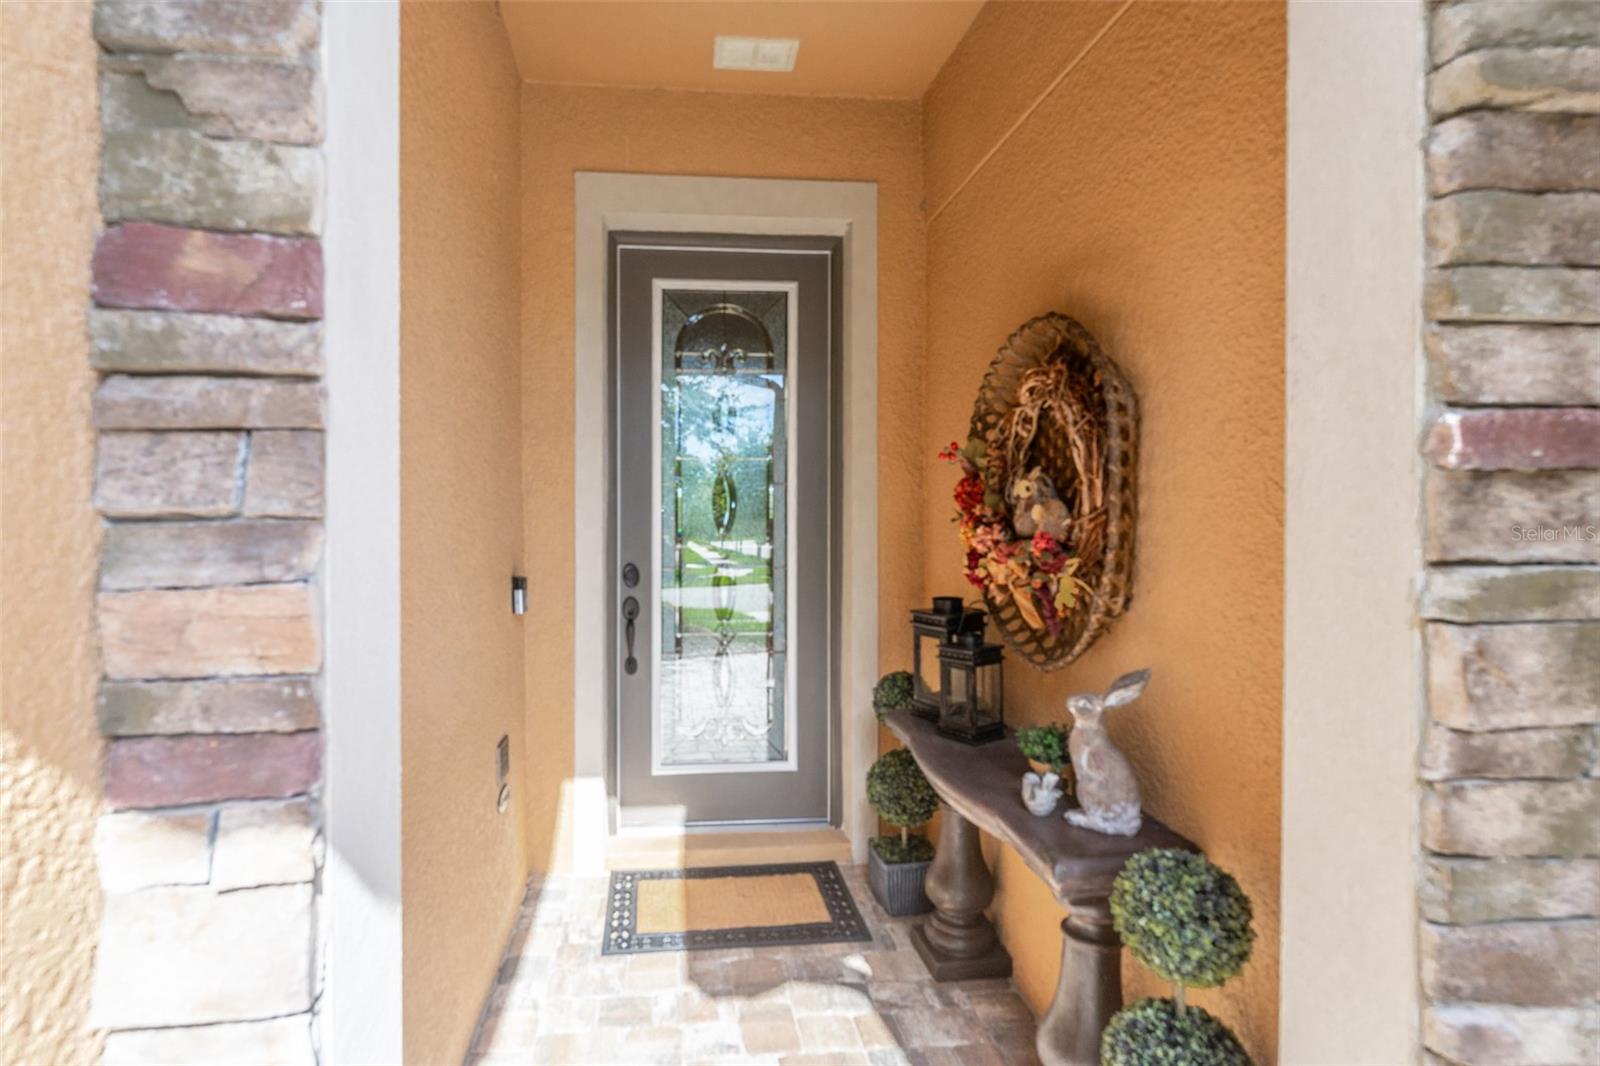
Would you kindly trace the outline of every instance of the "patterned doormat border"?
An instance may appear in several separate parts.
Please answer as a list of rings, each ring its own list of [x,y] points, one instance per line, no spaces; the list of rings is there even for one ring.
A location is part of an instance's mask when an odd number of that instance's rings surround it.
[[[742,947],[775,946],[863,941],[872,939],[835,862],[826,862],[640,871],[618,871],[611,873],[608,897],[606,934],[602,949],[603,955]],[[811,873],[830,916],[829,922],[641,934],[637,930],[637,898],[639,882],[653,880],[702,879],[792,874]]]

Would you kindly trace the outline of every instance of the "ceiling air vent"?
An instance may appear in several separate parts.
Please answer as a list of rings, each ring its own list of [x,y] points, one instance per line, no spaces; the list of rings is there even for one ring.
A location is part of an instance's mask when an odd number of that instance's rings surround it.
[[[793,72],[800,42],[796,39],[784,39],[722,36],[715,37],[714,68],[722,70],[745,70],[771,72]]]

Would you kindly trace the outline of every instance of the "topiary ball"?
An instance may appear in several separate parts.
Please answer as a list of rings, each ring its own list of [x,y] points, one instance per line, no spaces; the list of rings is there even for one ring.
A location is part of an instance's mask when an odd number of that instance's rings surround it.
[[[910,751],[902,748],[885,753],[876,760],[867,774],[867,798],[874,809],[885,822],[897,826],[916,826],[928,822],[937,810],[938,796],[921,771]]]
[[[1100,1066],[1250,1066],[1251,1060],[1232,1031],[1216,1017],[1198,1007],[1188,1006],[1180,1020],[1172,1000],[1145,998],[1115,1014],[1101,1036]]]
[[[1200,987],[1217,986],[1238,973],[1250,955],[1254,938],[1251,903],[1234,878],[1201,855],[1177,849],[1150,849],[1131,857],[1115,880],[1109,899],[1115,928],[1134,957],[1171,983]]]
[[[913,676],[907,671],[896,671],[884,675],[875,686],[873,694],[873,706],[879,717],[888,712],[910,710],[912,706],[913,696]]]

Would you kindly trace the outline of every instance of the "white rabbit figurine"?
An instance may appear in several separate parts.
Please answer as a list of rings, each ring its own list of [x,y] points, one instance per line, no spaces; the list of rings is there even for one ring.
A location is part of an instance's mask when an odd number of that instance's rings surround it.
[[[1131,836],[1139,832],[1142,822],[1140,793],[1133,770],[1126,757],[1111,741],[1102,720],[1105,709],[1129,704],[1141,695],[1150,677],[1150,669],[1144,669],[1120,676],[1103,696],[1087,693],[1069,696],[1066,705],[1074,720],[1068,746],[1076,778],[1076,793],[1082,809],[1068,809],[1063,816],[1072,824],[1110,835]]]
[[[1062,795],[1062,790],[1058,785],[1060,778],[1055,772],[1047,772],[1042,775],[1029,771],[1023,775],[1021,790],[1022,799],[1027,809],[1036,816],[1045,816],[1051,813]]]

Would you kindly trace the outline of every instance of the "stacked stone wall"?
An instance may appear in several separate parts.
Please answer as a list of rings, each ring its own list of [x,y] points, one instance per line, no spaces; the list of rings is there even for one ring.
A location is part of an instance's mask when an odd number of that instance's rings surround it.
[[[1600,1063],[1600,162],[1600,3],[1468,0],[1431,7],[1428,103],[1425,330],[1430,425],[1423,442],[1426,574],[1422,597],[1428,717],[1420,762],[1422,866],[1420,892],[1424,1059],[1452,1063]]]
[[[93,364],[100,377],[92,408],[98,439],[94,502],[106,525],[97,606],[103,665],[98,714],[106,748],[105,802],[95,845],[106,901],[94,992],[94,1023],[108,1030],[106,1062],[316,1061],[314,1015],[319,989],[316,913],[320,867],[321,652],[317,579],[323,541],[322,118],[318,6],[309,0],[98,0],[95,13],[103,145],[99,190],[103,227],[94,253],[89,324]]]

